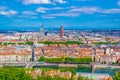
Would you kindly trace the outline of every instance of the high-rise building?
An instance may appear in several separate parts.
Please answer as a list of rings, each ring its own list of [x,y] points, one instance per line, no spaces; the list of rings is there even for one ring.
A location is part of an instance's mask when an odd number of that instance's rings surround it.
[[[45,27],[41,26],[39,31],[40,35],[40,37],[44,36],[44,28]]]
[[[62,25],[60,28],[60,37],[62,38],[64,35],[64,27]]]
[[[48,32],[46,30],[45,35],[46,37],[48,33]]]
[[[30,48],[32,48],[32,61],[34,61],[34,51],[35,45],[34,45]]]

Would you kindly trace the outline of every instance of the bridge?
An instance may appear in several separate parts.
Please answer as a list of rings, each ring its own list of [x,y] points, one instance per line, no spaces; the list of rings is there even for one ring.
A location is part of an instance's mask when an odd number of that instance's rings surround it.
[[[35,66],[36,64],[36,62],[28,62],[26,66],[24,67],[27,68],[31,68]]]

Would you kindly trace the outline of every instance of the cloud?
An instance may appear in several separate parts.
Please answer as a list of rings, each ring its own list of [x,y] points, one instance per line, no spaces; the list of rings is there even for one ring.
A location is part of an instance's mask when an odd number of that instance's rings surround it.
[[[56,18],[53,16],[47,15],[43,15],[40,17],[50,19]]]
[[[48,8],[40,7],[36,9],[36,11],[42,13],[46,13],[46,10],[50,10]]]
[[[21,13],[22,14],[17,17],[21,18],[25,18],[30,19],[34,19],[38,18],[37,13],[32,11],[24,11]]]
[[[71,9],[78,8],[76,6],[72,6],[70,7]]]
[[[120,13],[120,9],[118,8],[104,9],[103,9],[96,7],[82,7],[78,8],[74,8],[68,11],[71,12],[81,13],[90,14],[97,13],[110,14],[115,14]]]
[[[118,6],[120,6],[120,0],[118,2]]]
[[[37,13],[32,11],[23,11],[22,14],[25,15],[37,15]]]
[[[67,1],[63,0],[53,0],[56,2],[63,4],[67,3]]]
[[[40,7],[35,11],[41,12],[46,14],[42,14],[42,16],[40,17],[44,18],[48,18],[63,17],[77,17],[81,14],[88,14],[101,13],[101,15],[112,14],[116,14],[120,13],[120,9],[115,8],[114,10],[114,8],[108,9],[102,9],[98,7],[80,7],[70,6],[72,7],[68,7],[64,8],[60,7],[48,8]],[[61,13],[55,12],[57,13],[48,12],[50,13],[45,12],[48,10],[50,11],[51,10],[59,10],[63,11]]]
[[[23,18],[30,19],[34,19],[38,18],[38,13],[37,12],[29,11],[23,11],[20,15],[16,16],[19,18]]]
[[[75,8],[68,11],[71,12],[78,12],[90,14],[98,11],[99,8],[95,7],[82,7],[80,8]]]
[[[0,11],[0,14],[8,17],[9,16],[15,15],[19,12],[12,10],[8,10],[10,11]]]
[[[120,13],[120,9],[116,9],[114,8],[112,9],[107,9],[99,11],[99,12],[103,13],[110,14]]]
[[[92,0],[74,0],[77,1],[94,1]]]
[[[71,17],[75,17],[79,16],[79,14],[73,13],[58,13],[54,14],[51,14],[51,16],[56,16],[54,17],[60,16],[64,16]]]
[[[24,4],[26,5],[35,4],[53,4],[57,3],[64,4],[68,2],[64,0],[17,0],[20,1]]]
[[[0,6],[0,15],[6,16],[7,17],[15,15],[18,13],[17,11],[9,9],[7,6]]]
[[[62,17],[78,17],[80,15],[76,13],[64,12],[65,13],[61,13],[49,14],[43,15],[42,18],[49,18]]]
[[[50,0],[22,0],[23,4],[27,4],[25,5],[32,4],[50,4],[51,3]]]
[[[48,13],[46,11],[56,10],[54,11],[59,10],[59,12],[60,12],[60,9],[62,11],[66,9],[70,9],[72,7],[64,7],[66,8],[60,7],[48,8],[42,7],[40,7],[36,9],[36,11],[42,13],[46,13],[41,16],[43,18],[49,18],[50,19],[62,16],[65,17],[76,17],[80,15],[77,13],[65,11],[67,12],[63,12],[59,13],[57,11],[57,13],[51,13],[53,12]]]
[[[37,16],[33,15],[20,15],[16,17],[21,18],[31,19],[34,19],[39,18]]]
[[[42,13],[46,13],[47,10],[61,10],[66,9],[68,8],[57,7],[51,8],[39,7],[35,10],[38,12]]]

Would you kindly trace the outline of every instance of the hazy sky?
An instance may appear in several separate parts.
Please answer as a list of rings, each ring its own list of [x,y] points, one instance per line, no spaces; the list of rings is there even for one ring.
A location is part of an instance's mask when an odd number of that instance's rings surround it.
[[[34,29],[39,27],[40,25],[44,25],[45,28],[49,28],[51,27],[58,28],[62,25],[66,27],[64,28],[71,28],[78,29],[76,28],[83,29],[120,29],[120,0],[0,0],[0,29]]]

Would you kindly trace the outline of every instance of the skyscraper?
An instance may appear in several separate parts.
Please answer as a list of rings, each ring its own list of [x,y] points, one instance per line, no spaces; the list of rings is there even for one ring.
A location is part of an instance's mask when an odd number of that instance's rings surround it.
[[[46,37],[48,33],[48,32],[46,30],[45,35]]]
[[[40,37],[44,36],[44,28],[45,27],[41,26],[39,31],[40,33]]]
[[[62,38],[64,35],[64,27],[62,25],[60,28],[60,37]]]

